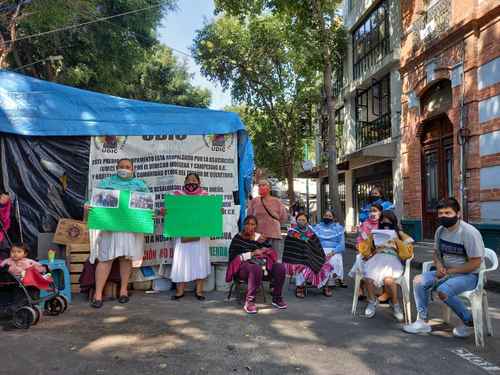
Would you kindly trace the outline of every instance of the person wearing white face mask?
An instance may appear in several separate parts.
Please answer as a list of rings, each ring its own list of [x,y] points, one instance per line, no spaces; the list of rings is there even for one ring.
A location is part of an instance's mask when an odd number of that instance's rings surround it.
[[[93,263],[96,259],[99,261],[96,268],[95,275],[95,293],[91,303],[92,307],[98,308],[102,307],[102,296],[104,288],[112,267],[113,261],[118,258],[120,265],[120,279],[121,277],[119,300],[120,303],[127,303],[129,300],[127,289],[132,267],[132,261],[139,261],[143,259],[144,243],[144,236],[142,233],[122,232],[112,232],[96,230],[90,230],[91,244],[91,251],[90,262]],[[116,174],[99,182],[97,188],[104,189],[123,190],[130,191],[149,192],[149,188],[143,180],[135,178],[133,172],[134,169],[132,160],[128,159],[120,159],[117,163],[117,170]]]

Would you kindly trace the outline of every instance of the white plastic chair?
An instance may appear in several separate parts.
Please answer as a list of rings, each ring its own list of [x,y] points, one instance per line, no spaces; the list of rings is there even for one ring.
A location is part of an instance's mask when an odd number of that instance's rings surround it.
[[[412,257],[406,260],[403,275],[394,281],[396,284],[400,285],[402,292],[403,306],[406,324],[411,324],[411,310],[410,287],[410,280],[411,262],[414,257],[412,254]],[[358,300],[358,292],[360,285],[361,281],[363,277],[360,271],[356,269],[354,292],[352,308],[352,315],[355,316],[356,315]]]
[[[486,316],[487,332],[489,336],[493,336],[493,329],[489,312],[487,294],[484,289],[484,285],[486,281],[486,273],[496,270],[498,267],[498,257],[493,249],[485,248],[485,258],[491,263],[490,267],[479,271],[478,279],[478,283],[475,289],[470,291],[466,291],[458,296],[470,304],[474,323],[475,340],[476,346],[484,347],[485,344],[484,339],[483,317]],[[446,323],[450,323],[451,317],[451,309],[443,302],[443,310],[444,320]],[[422,272],[429,272],[434,262],[424,262],[422,266]]]

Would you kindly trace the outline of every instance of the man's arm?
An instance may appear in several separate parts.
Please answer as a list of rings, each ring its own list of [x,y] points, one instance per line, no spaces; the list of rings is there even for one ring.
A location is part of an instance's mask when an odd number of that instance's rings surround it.
[[[469,258],[468,262],[459,267],[455,267],[446,269],[446,273],[449,274],[463,274],[470,273],[474,271],[480,267],[481,263],[481,257],[472,257],[474,258]]]
[[[446,270],[440,260],[437,255],[437,251],[436,249],[434,250],[433,259],[434,264],[436,267],[436,276],[439,278],[444,277],[446,274]]]

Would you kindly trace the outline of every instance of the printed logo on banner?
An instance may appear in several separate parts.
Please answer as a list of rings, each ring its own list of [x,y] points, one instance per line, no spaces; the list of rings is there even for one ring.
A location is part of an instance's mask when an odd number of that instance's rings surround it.
[[[204,141],[206,146],[213,151],[220,151],[224,152],[231,149],[234,142],[234,134],[219,134],[217,135],[207,135],[203,136]]]
[[[94,143],[96,148],[100,151],[107,153],[116,153],[124,147],[127,141],[127,136],[101,136],[97,137],[94,137]]]

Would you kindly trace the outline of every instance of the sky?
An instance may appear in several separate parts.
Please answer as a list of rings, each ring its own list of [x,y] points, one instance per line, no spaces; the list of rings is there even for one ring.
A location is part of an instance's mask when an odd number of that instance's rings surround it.
[[[168,13],[162,21],[162,25],[158,30],[158,37],[162,43],[174,49],[184,52],[184,54],[174,51],[175,55],[182,61],[185,61],[190,72],[194,74],[192,82],[195,86],[199,86],[210,89],[212,96],[210,108],[215,109],[221,109],[231,104],[230,92],[225,93],[218,84],[209,81],[201,75],[199,67],[192,58],[187,57],[185,54],[190,54],[190,49],[196,30],[201,29],[205,20],[210,20],[214,18],[214,5],[212,0],[178,0],[178,5],[177,10]]]

